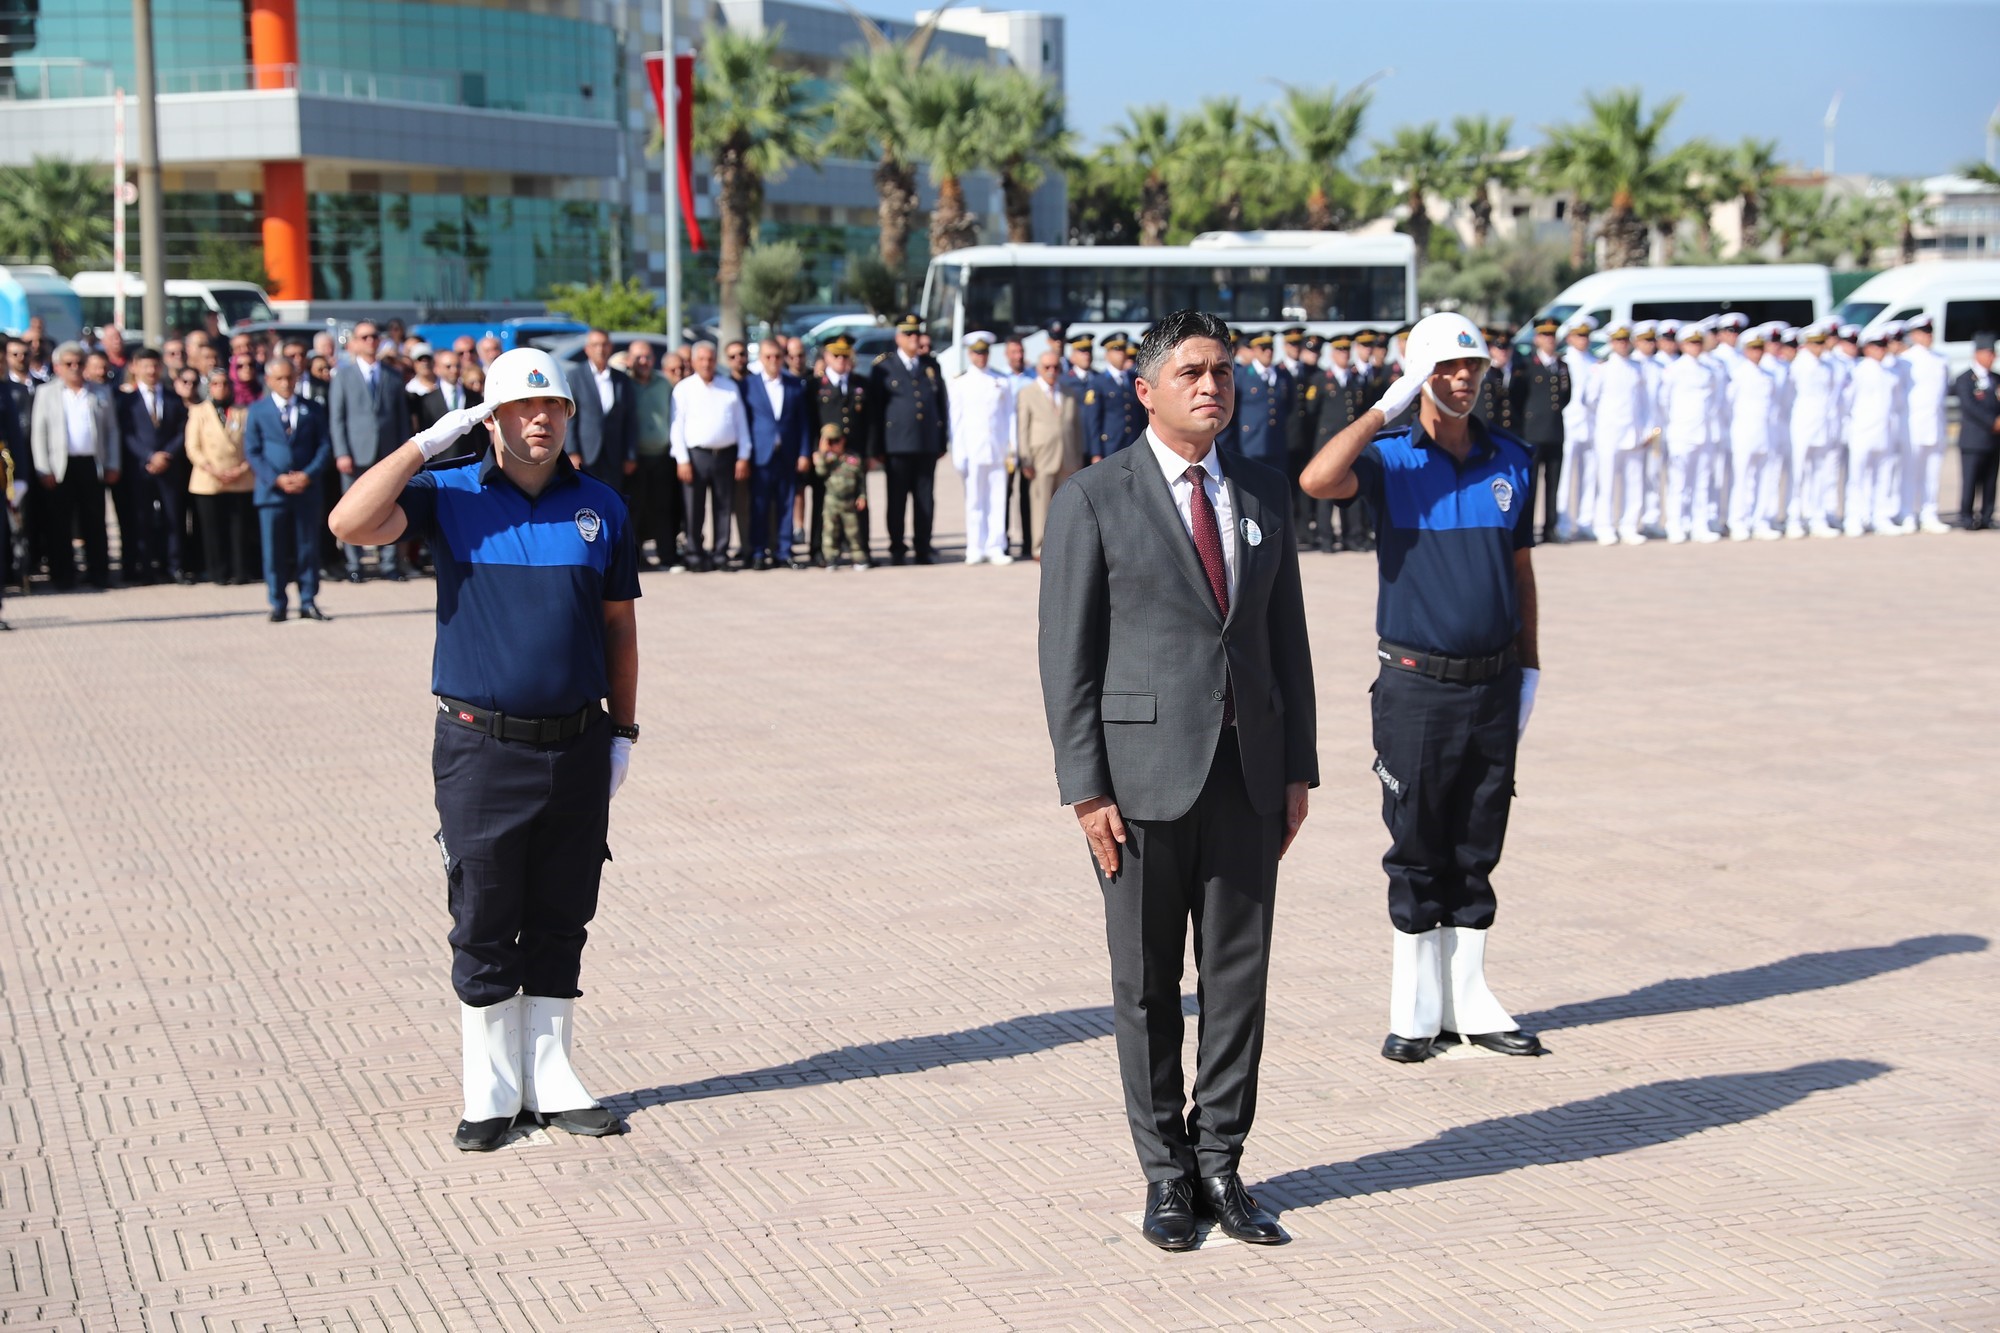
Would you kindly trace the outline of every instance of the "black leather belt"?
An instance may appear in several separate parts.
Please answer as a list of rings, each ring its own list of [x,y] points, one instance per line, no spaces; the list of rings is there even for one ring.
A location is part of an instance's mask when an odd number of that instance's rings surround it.
[[[439,711],[455,723],[505,740],[542,744],[559,743],[581,734],[588,726],[592,715],[600,711],[596,704],[588,705],[572,714],[554,718],[528,718],[511,716],[448,697],[438,696]]]
[[[1473,658],[1445,656],[1407,648],[1383,640],[1378,642],[1378,656],[1385,665],[1447,683],[1479,683],[1495,678],[1517,664],[1517,650],[1511,645],[1498,654]]]

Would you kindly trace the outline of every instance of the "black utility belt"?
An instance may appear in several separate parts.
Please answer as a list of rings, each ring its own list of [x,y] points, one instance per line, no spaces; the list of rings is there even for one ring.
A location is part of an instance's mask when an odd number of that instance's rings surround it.
[[[1453,657],[1407,648],[1383,640],[1378,642],[1378,657],[1385,665],[1443,682],[1464,684],[1481,683],[1499,676],[1517,664],[1519,655],[1511,645],[1499,653],[1482,657]]]
[[[567,740],[581,734],[588,726],[593,716],[601,711],[597,703],[590,704],[569,715],[550,718],[516,717],[444,696],[438,696],[439,711],[452,722],[500,739],[538,744],[552,744]]]

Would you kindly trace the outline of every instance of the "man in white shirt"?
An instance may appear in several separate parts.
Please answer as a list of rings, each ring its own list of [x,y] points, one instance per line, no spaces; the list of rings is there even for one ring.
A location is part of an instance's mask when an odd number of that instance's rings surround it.
[[[1933,347],[1933,322],[1929,316],[1917,316],[1905,325],[1906,346],[1901,358],[1908,370],[1908,451],[1905,461],[1905,517],[1914,517],[1925,533],[1942,533],[1951,530],[1938,517],[1938,501],[1941,466],[1946,444],[1946,401],[1951,389],[1950,361]]]
[[[969,368],[949,384],[947,398],[950,415],[949,441],[952,464],[964,483],[966,510],[965,564],[1012,564],[1008,548],[1006,491],[1008,477],[1016,461],[1011,380],[988,365],[993,336],[984,331],[968,334],[965,344]]]
[[[1678,544],[1692,540],[1708,542],[1720,539],[1707,525],[1706,497],[1718,380],[1704,363],[1705,332],[1690,325],[1679,332],[1680,355],[1665,371],[1662,386],[1667,492],[1664,517],[1668,541]]]
[[[1898,371],[1888,355],[1888,333],[1879,330],[1867,340],[1852,372],[1845,439],[1848,457],[1848,476],[1843,531],[1852,538],[1869,532],[1889,536],[1897,533],[1896,512],[1902,504],[1899,439],[1902,424],[1896,419],[1903,396]]]
[[[1779,457],[1775,447],[1775,426],[1778,412],[1779,380],[1766,363],[1766,337],[1754,330],[1744,335],[1728,367],[1731,382],[1729,415],[1730,471],[1727,518],[1731,541],[1781,538],[1778,522]]]
[[[1586,430],[1596,457],[1596,489],[1589,521],[1599,544],[1643,544],[1646,539],[1639,531],[1645,479],[1645,461],[1652,432],[1649,384],[1639,364],[1633,360],[1630,330],[1621,326],[1609,330],[1609,357],[1594,367],[1581,390],[1588,416]],[[1614,508],[1614,493],[1620,497]]]
[[[83,378],[84,349],[79,342],[60,343],[51,358],[53,377],[36,390],[31,423],[31,454],[46,506],[44,542],[51,580],[59,589],[74,585],[73,532],[85,545],[85,578],[94,588],[109,586],[108,545],[105,517],[105,486],[118,484],[120,440],[110,399]]]
[[[692,355],[693,372],[674,386],[670,445],[686,495],[684,505],[688,526],[688,566],[691,572],[709,572],[725,568],[735,499],[735,472],[740,448],[749,441],[749,428],[739,383],[717,373],[717,348],[712,342],[696,343]],[[704,521],[712,513],[715,530],[712,547],[704,547]]]
[[[1587,531],[1597,487],[1597,461],[1588,436],[1589,414],[1583,402],[1584,388],[1598,361],[1590,349],[1590,334],[1596,330],[1596,321],[1587,315],[1578,315],[1571,320],[1565,331],[1565,346],[1561,356],[1569,371],[1572,388],[1571,398],[1562,411],[1564,436],[1561,475],[1567,482],[1566,495],[1558,497],[1557,541],[1564,542],[1592,534]]]

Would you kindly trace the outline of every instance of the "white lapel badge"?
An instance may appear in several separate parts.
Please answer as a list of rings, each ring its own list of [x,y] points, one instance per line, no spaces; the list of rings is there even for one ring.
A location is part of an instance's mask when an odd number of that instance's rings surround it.
[[[1495,477],[1490,484],[1500,511],[1504,514],[1510,510],[1514,494],[1513,488],[1509,481],[1503,477]]]
[[[1263,536],[1260,526],[1253,520],[1246,517],[1241,523],[1241,530],[1244,538],[1249,546],[1255,547],[1261,544]]]
[[[584,508],[576,512],[575,523],[580,536],[588,544],[596,540],[601,530],[601,519],[592,509]]]

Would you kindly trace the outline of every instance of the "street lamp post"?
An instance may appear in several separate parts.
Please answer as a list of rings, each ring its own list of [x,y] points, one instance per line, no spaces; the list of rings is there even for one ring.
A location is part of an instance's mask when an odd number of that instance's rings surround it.
[[[678,347],[683,334],[680,248],[679,153],[679,119],[682,111],[678,104],[678,74],[675,23],[676,0],[662,0],[663,20],[663,71],[661,100],[665,113],[663,168],[665,271],[665,311],[668,335],[673,346]]]
[[[144,285],[143,306],[143,335],[146,345],[159,346],[165,339],[164,249],[151,0],[132,0],[132,10],[139,140],[137,174],[141,239],[141,271]]]

